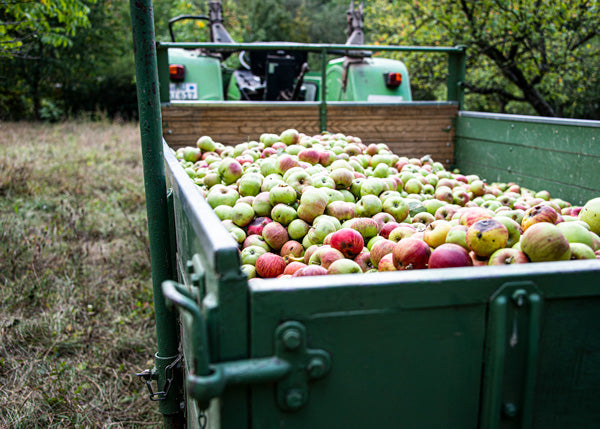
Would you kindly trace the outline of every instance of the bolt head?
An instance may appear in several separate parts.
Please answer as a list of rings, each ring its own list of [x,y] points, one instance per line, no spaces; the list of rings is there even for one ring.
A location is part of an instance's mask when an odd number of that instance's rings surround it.
[[[297,389],[292,389],[286,393],[286,405],[291,409],[297,409],[301,407],[304,403],[305,398],[304,394],[301,390]]]
[[[296,328],[291,328],[286,330],[283,334],[282,338],[284,346],[289,350],[296,350],[301,345],[302,337],[301,333]]]

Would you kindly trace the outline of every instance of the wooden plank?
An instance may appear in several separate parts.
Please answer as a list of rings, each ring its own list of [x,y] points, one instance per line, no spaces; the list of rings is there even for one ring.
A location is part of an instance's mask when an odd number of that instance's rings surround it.
[[[431,104],[409,103],[396,105],[333,103],[327,107],[327,129],[331,132],[357,136],[365,143],[386,143],[392,151],[403,156],[418,157],[429,154],[449,167],[454,161],[454,149],[453,144],[454,134],[453,121],[457,114],[458,107],[452,104]],[[201,135],[208,135],[225,144],[233,145],[245,141],[258,139],[261,133],[268,132],[279,133],[288,128],[295,128],[307,134],[316,134],[320,133],[319,105],[314,103],[211,103],[205,104],[176,104],[166,105],[162,107],[163,130],[165,139],[172,148],[194,144]]]

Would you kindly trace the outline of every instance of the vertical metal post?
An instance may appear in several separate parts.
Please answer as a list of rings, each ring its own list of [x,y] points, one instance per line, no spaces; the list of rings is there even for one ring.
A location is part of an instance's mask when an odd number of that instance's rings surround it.
[[[175,313],[167,309],[161,287],[162,282],[173,278],[172,258],[170,245],[169,222],[166,183],[162,147],[162,130],[153,13],[151,0],[130,0],[130,4],[137,85],[137,92],[147,213],[157,340],[157,352],[155,356],[155,372],[158,376],[158,389],[163,392],[166,382],[166,368],[178,358],[178,326]],[[178,392],[181,384],[180,380],[172,380],[169,391],[159,403],[159,410],[164,415],[164,427],[180,427],[180,400]]]
[[[320,104],[319,112],[320,120],[320,128],[321,132],[326,131],[327,129],[327,113],[326,90],[326,80],[327,58],[327,51],[324,47],[321,52],[321,76],[322,80],[321,84],[320,99],[321,97]]]
[[[459,110],[463,110],[464,98],[464,89],[466,70],[466,46],[457,46],[461,50],[448,53],[448,66],[447,93],[447,101],[457,101],[459,105]]]
[[[170,84],[169,78],[168,55],[168,49],[157,44],[157,63],[159,80],[160,96],[160,103],[167,103],[170,101],[169,82]]]

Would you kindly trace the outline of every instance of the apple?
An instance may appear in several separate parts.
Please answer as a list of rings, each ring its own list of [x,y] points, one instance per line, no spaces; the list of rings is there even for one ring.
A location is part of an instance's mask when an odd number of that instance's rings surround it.
[[[240,255],[240,259],[242,264],[249,264],[254,266],[259,256],[268,252],[264,248],[259,246],[254,245],[245,248],[241,251]]]
[[[328,274],[328,273],[327,269],[319,265],[308,265],[308,266],[301,268],[294,272],[293,277],[313,276],[324,275]]]
[[[392,230],[389,234],[387,238],[394,242],[398,242],[403,239],[413,236],[417,231],[414,225],[403,223],[397,227]]]
[[[264,226],[262,233],[262,236],[267,244],[274,250],[280,250],[284,243],[289,240],[289,236],[285,227],[281,224],[277,222],[271,222]]]
[[[277,204],[282,203],[287,205],[291,204],[295,202],[297,198],[297,194],[295,189],[291,186],[285,183],[281,183],[270,189],[269,194],[269,202],[274,206]]]
[[[586,222],[589,226],[591,231],[600,236],[600,197],[589,200],[580,210],[578,214],[578,218],[582,221]]]
[[[307,234],[310,229],[310,225],[302,219],[293,219],[287,226],[288,234],[291,239],[296,240],[301,240]]]
[[[273,207],[269,200],[269,192],[261,192],[253,198],[252,207],[255,212],[256,216],[261,217],[266,217],[270,216],[271,211]]]
[[[239,193],[235,190],[231,188],[224,186],[215,186],[207,193],[206,199],[209,204],[213,209],[220,205],[227,205],[232,206],[236,203],[239,198]]]
[[[327,196],[323,190],[311,186],[306,188],[305,188],[300,198],[300,204],[297,211],[299,218],[311,224],[316,217],[324,213],[328,202]]]
[[[344,258],[343,254],[338,250],[326,245],[324,245],[315,250],[310,257],[307,265],[320,265],[324,268],[327,269],[332,262],[336,260]]]
[[[493,217],[489,210],[479,207],[470,207],[465,209],[460,216],[459,221],[460,224],[469,227],[476,222],[480,220],[486,219],[490,219]]]
[[[263,230],[264,226],[273,220],[268,217],[260,216],[254,218],[247,226],[246,232],[249,236],[255,234],[261,235]]]
[[[218,173],[224,183],[227,185],[234,183],[241,177],[243,173],[243,169],[240,163],[236,160],[232,158],[224,158],[221,162],[218,168]]]
[[[246,277],[248,279],[252,279],[256,277],[256,269],[254,265],[248,264],[242,264],[240,268],[242,272]]]
[[[355,204],[355,211],[357,216],[362,217],[369,217],[373,216],[378,213],[382,211],[382,203],[380,199],[376,196],[367,194],[367,195],[362,196],[360,200]]]
[[[354,260],[361,268],[362,272],[366,272],[372,269],[374,269],[370,256],[370,252],[368,251],[363,251],[357,255],[354,259]]]
[[[297,261],[292,261],[287,264],[283,274],[288,275],[292,275],[297,271],[303,268],[307,267],[307,265],[301,262]]]
[[[323,218],[318,221],[319,222],[315,221],[307,234],[307,236],[311,242],[317,244],[322,243],[327,235],[336,231],[337,229],[335,224],[331,220]]]
[[[220,220],[231,219],[231,215],[232,207],[228,205],[220,205],[216,207],[213,210]]]
[[[434,215],[435,219],[438,219],[451,220],[453,217],[458,211],[460,207],[458,205],[445,203],[447,204],[440,207],[435,211]]]
[[[363,272],[360,266],[354,261],[350,259],[339,259],[332,262],[329,266],[327,270],[328,274],[344,274],[361,273]]]
[[[255,213],[250,204],[237,202],[233,207],[231,211],[231,218],[234,223],[238,226],[243,227],[247,226],[254,219]]]
[[[338,250],[343,254],[345,258],[353,258],[359,254],[364,248],[364,240],[361,234],[357,231],[351,228],[343,228],[332,233],[330,242],[330,246]]]
[[[466,242],[466,234],[468,230],[467,226],[461,225],[455,225],[450,228],[447,233],[446,238],[446,243],[451,243],[458,244],[466,250],[470,250]]]
[[[277,204],[271,211],[271,218],[275,221],[287,227],[291,222],[297,218],[297,213],[295,209],[291,206],[281,203]]]
[[[301,161],[309,163],[312,165],[318,164],[320,159],[320,153],[318,149],[314,148],[306,148],[298,153],[298,159]]]
[[[488,257],[498,249],[506,247],[509,235],[508,230],[504,224],[493,218],[480,220],[472,224],[467,230],[466,239],[467,246],[479,257]]]
[[[366,178],[361,184],[360,189],[360,196],[371,195],[378,196],[385,191],[386,185],[384,181],[381,178],[371,177]]]
[[[594,242],[593,238],[592,233],[578,222],[574,221],[572,222],[562,222],[557,224],[558,229],[561,231],[569,243],[582,243],[588,246],[593,249],[594,247]]]
[[[262,236],[263,235],[253,234],[248,234],[246,238],[244,240],[241,247],[243,249],[247,247],[255,245],[263,248],[268,251],[272,250],[271,249]]]
[[[355,214],[355,204],[350,202],[342,201],[333,201],[327,205],[325,213],[336,218],[341,221],[348,220],[354,218]]]
[[[374,219],[366,217],[358,217],[348,221],[349,223],[347,226],[358,231],[362,235],[364,240],[367,242],[374,236],[378,235],[379,229],[379,225]]]
[[[350,168],[335,168],[329,173],[329,177],[334,181],[336,189],[349,189],[354,179],[354,176],[350,166],[347,166]]]
[[[287,145],[294,145],[299,143],[300,139],[300,133],[295,129],[286,129],[286,130],[282,132],[279,136],[279,140]]]
[[[452,243],[444,243],[433,250],[430,256],[428,265],[430,269],[473,266],[473,262],[468,252],[462,246]]]
[[[386,213],[390,214],[394,217],[395,221],[399,223],[404,221],[408,217],[409,213],[409,207],[407,202],[400,196],[391,196],[386,198],[382,206],[382,210]]]
[[[549,222],[542,222],[532,223],[523,234],[520,241],[521,249],[529,258],[533,262],[555,261],[566,260],[570,259],[570,248],[569,243],[557,226]]]
[[[388,253],[382,257],[378,265],[378,271],[396,271],[396,268],[394,264],[393,257],[392,253]]]
[[[509,217],[503,216],[494,216],[493,220],[494,219],[502,223],[506,227],[509,234],[507,242],[505,247],[511,247],[518,242],[519,242],[522,230],[520,224],[514,220]]]
[[[574,242],[570,244],[570,249],[571,253],[570,260],[587,259],[596,259],[596,255],[592,249],[588,246],[582,243]]]
[[[425,225],[429,225],[430,224],[436,220],[435,217],[426,211],[425,211],[415,214],[411,219],[413,224],[417,223],[421,223]]]
[[[371,259],[373,266],[379,269],[379,263],[385,254],[392,253],[396,243],[390,240],[383,239],[376,242],[375,243],[370,250]]]
[[[283,258],[280,256],[270,252],[268,252],[259,256],[256,260],[255,266],[257,275],[263,278],[274,278],[282,274],[286,268],[286,264]]]
[[[516,264],[529,263],[529,260],[525,253],[517,249],[513,248],[503,248],[497,250],[490,256],[488,261],[488,265],[503,265]]]
[[[428,267],[429,258],[431,254],[431,250],[429,246],[425,241],[408,237],[400,240],[395,245],[392,252],[393,256],[393,262],[397,270],[424,269]]]
[[[545,222],[553,224],[557,222],[558,217],[558,213],[555,209],[548,205],[542,204],[537,204],[530,208],[525,211],[521,224],[523,231],[525,231],[531,226],[536,223],[541,222]]]
[[[303,190],[310,185],[310,175],[306,171],[302,169],[291,172],[292,170],[291,168],[287,173],[292,172],[284,178],[284,182],[290,186],[296,191],[297,195],[301,195]]]
[[[384,223],[382,227],[380,228],[379,235],[383,237],[384,238],[389,239],[390,233],[395,229],[401,225],[400,223],[394,221],[390,222]],[[391,240],[394,241],[398,241],[396,240]]]
[[[214,140],[209,136],[202,136],[197,140],[196,144],[197,148],[198,148],[203,152],[214,152],[216,148],[216,146]]]

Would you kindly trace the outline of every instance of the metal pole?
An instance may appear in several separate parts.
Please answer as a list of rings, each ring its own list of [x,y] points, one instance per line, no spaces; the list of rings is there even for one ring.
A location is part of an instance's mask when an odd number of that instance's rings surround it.
[[[448,69],[447,92],[447,97],[448,101],[457,101],[459,106],[459,110],[462,110],[464,106],[464,92],[466,69],[466,46],[456,46],[460,50],[454,51],[450,51],[448,54]]]
[[[162,149],[162,131],[154,24],[151,0],[130,0],[130,5],[137,85],[137,92],[147,213],[157,340],[157,352],[155,356],[155,373],[157,377],[159,391],[163,391],[166,383],[166,368],[178,358],[178,350],[177,319],[175,313],[167,309],[160,283],[173,277],[172,257],[170,247],[169,221],[165,172]],[[163,414],[165,427],[181,427],[179,387],[182,383],[176,379],[170,385],[169,391],[159,403],[159,410]]]
[[[320,131],[322,132],[327,131],[327,112],[326,89],[326,81],[327,59],[327,51],[324,47],[321,52],[321,75],[322,83],[321,81],[320,99],[319,113],[320,121]]]

